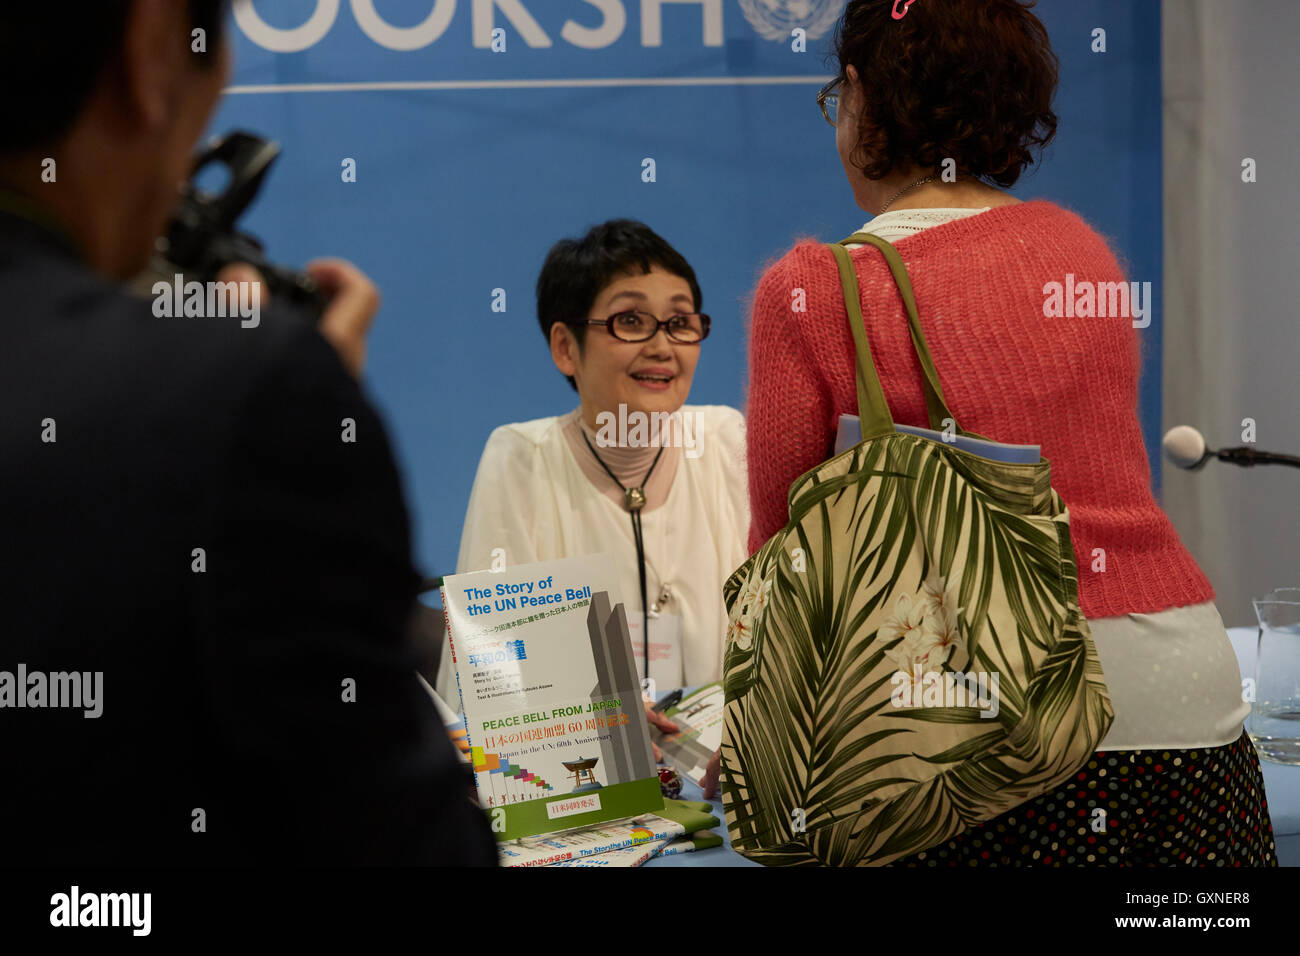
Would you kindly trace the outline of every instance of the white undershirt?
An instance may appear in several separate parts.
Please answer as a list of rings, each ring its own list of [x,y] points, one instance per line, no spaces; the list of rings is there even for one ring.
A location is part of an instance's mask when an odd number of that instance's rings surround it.
[[[1238,662],[1214,601],[1147,614],[1129,614],[1088,620],[1115,713],[1115,721],[1098,750],[1195,749],[1233,744],[1240,736],[1251,705],[1242,699],[1242,683]],[[933,208],[890,211],[865,223],[860,230],[894,242],[929,228],[988,211],[984,209]],[[1078,569],[1080,574],[1091,573],[1086,567]]]

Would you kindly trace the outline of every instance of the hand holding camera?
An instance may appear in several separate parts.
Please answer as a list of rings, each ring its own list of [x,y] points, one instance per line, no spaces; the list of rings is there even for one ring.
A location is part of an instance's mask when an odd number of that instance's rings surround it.
[[[359,378],[363,367],[366,349],[365,337],[381,304],[379,289],[360,269],[346,260],[327,258],[313,261],[306,266],[306,274],[317,286],[325,304],[318,326],[320,333],[337,351],[345,367],[353,377]],[[240,262],[225,266],[218,275],[219,281],[264,282],[264,300],[275,290],[265,288],[265,279],[252,265]]]
[[[334,257],[315,260],[301,273],[273,264],[264,256],[261,241],[236,229],[236,221],[253,201],[280,152],[277,144],[252,134],[235,131],[217,139],[196,157],[191,177],[182,190],[180,202],[158,246],[158,255],[168,266],[155,270],[169,275],[174,268],[202,281],[211,280],[261,283],[260,302],[276,298],[303,309],[319,320],[319,331],[338,352],[349,373],[359,378],[365,355],[365,336],[380,305],[380,294],[369,278],[351,263]],[[229,181],[221,193],[207,193],[196,185],[199,175],[214,163],[228,167]]]

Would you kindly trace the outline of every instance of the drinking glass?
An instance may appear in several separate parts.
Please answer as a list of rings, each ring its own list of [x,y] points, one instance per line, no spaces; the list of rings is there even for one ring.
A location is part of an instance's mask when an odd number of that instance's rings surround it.
[[[1259,623],[1255,699],[1247,723],[1247,730],[1261,756],[1278,763],[1300,765],[1300,588],[1279,588],[1253,602]]]

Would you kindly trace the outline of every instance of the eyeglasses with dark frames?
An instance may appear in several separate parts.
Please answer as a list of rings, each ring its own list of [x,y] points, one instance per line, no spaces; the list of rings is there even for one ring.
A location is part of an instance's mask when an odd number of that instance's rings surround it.
[[[630,310],[617,313],[604,320],[596,319],[575,320],[565,324],[604,326],[614,337],[627,342],[643,342],[654,338],[662,327],[670,339],[681,344],[697,344],[707,337],[711,323],[710,316],[700,313],[677,313],[664,320],[645,312]]]
[[[817,102],[826,121],[833,127],[837,127],[837,118],[839,94],[837,90],[843,80],[842,75],[832,80],[820,89],[817,95]]]

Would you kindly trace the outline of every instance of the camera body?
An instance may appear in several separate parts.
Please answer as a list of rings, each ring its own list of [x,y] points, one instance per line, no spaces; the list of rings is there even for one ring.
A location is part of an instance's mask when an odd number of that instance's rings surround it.
[[[275,301],[288,302],[308,311],[314,319],[320,319],[325,303],[322,292],[310,276],[270,263],[259,240],[236,229],[236,222],[251,203],[280,152],[278,144],[246,132],[234,131],[214,141],[197,156],[190,178],[181,189],[180,200],[164,234],[157,242],[153,272],[166,275],[178,272],[201,282],[213,281],[222,268],[233,263],[247,263],[261,273],[268,295]],[[221,193],[206,193],[195,184],[201,172],[215,162],[227,166],[230,179]]]

